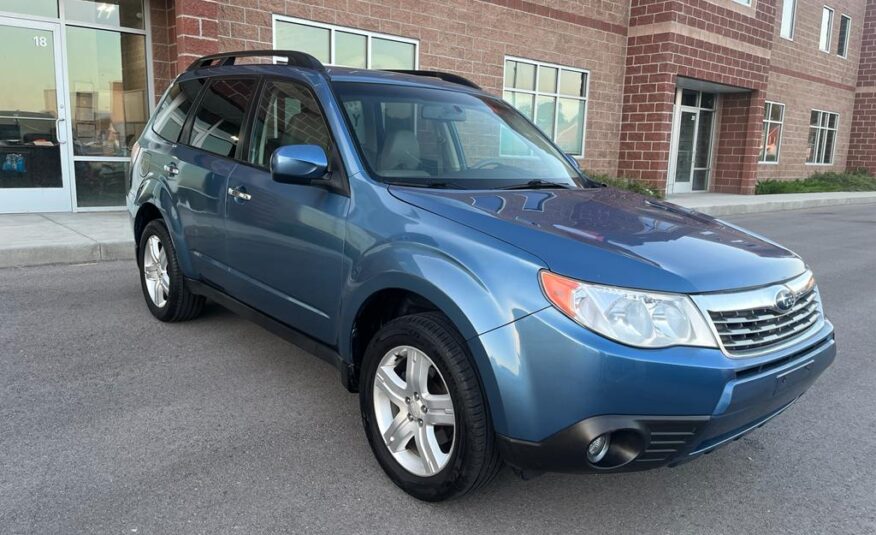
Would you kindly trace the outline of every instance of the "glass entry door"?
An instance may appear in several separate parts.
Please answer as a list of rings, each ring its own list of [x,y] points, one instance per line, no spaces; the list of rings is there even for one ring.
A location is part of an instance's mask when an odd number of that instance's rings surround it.
[[[66,148],[67,132],[61,60],[60,24],[12,19],[0,17],[0,66],[3,81],[0,85],[0,212],[47,211],[68,211],[72,208]]]
[[[677,94],[673,141],[668,184],[668,193],[688,193],[694,191],[707,191],[710,177],[715,99],[715,94],[684,89],[680,89]]]

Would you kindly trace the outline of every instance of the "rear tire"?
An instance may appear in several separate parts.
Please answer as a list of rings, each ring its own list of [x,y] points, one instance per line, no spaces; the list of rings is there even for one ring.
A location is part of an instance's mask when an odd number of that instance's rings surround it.
[[[185,278],[180,268],[172,241],[165,225],[161,220],[153,220],[147,224],[140,238],[137,261],[139,269],[141,285],[147,306],[154,317],[163,322],[174,322],[191,320],[201,314],[205,301],[204,297],[191,293],[186,286]]]
[[[371,340],[365,353],[360,381],[360,402],[364,428],[371,447],[379,463],[393,482],[408,494],[425,501],[440,501],[460,497],[485,485],[493,479],[502,466],[488,409],[478,378],[464,340],[442,313],[430,312],[400,317],[386,324]],[[393,410],[387,413],[388,402]]]

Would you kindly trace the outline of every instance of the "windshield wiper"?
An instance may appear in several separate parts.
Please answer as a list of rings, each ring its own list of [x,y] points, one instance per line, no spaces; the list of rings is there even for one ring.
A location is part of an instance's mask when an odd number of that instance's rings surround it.
[[[458,185],[438,181],[432,182],[415,182],[393,181],[387,183],[390,185],[397,186],[442,189],[446,189],[450,188],[457,189],[465,189]]]
[[[566,184],[549,181],[539,179],[535,179],[524,183],[514,184],[500,188],[498,189],[507,190],[538,189],[551,189],[555,188],[562,189],[568,189],[571,187]]]

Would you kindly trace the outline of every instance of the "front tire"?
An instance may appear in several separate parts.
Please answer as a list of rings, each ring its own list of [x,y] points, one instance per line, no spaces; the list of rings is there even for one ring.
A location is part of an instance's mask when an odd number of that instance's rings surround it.
[[[201,314],[205,301],[204,297],[193,294],[186,287],[185,278],[179,266],[174,247],[166,227],[162,221],[154,220],[147,224],[141,236],[138,248],[138,264],[142,289],[148,307],[153,316],[162,322],[173,322],[190,320]]]
[[[431,312],[397,318],[384,326],[370,342],[365,354],[360,379],[360,402],[364,428],[373,452],[390,479],[404,491],[421,500],[438,501],[459,497],[488,483],[500,470],[501,464],[487,405],[464,340],[442,314]]]

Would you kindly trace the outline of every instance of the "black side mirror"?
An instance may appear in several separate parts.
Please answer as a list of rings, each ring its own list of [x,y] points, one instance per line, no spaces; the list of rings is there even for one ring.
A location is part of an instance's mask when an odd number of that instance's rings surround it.
[[[328,169],[328,159],[325,151],[320,145],[303,145],[287,145],[276,149],[272,155],[270,168],[273,180],[277,182],[291,184],[309,184],[313,181],[324,177]]]

